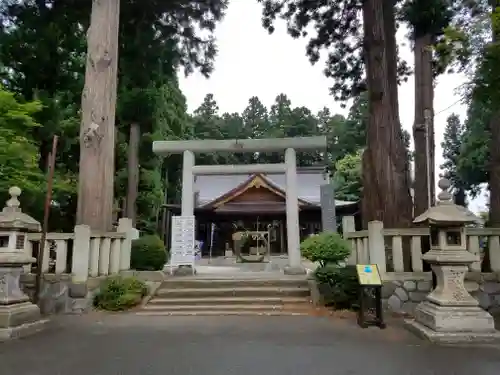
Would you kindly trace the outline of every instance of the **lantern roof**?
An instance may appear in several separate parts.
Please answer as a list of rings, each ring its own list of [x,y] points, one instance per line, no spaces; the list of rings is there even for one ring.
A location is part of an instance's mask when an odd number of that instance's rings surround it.
[[[451,185],[450,181],[445,178],[441,178],[438,183],[439,188],[442,190],[438,195],[438,200],[435,206],[430,207],[429,209],[414,219],[413,223],[425,223],[437,225],[448,225],[455,226],[468,224],[477,222],[477,217],[463,207],[457,205],[453,202],[451,193],[448,191]]]
[[[39,222],[30,216],[22,212],[18,198],[21,193],[21,188],[14,186],[9,189],[10,200],[7,201],[5,206],[0,213],[0,229],[5,230],[25,231],[32,232],[41,232],[41,226]]]

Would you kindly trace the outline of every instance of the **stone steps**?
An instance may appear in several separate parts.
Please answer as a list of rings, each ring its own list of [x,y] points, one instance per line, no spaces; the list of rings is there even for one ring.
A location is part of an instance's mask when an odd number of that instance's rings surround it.
[[[223,306],[228,305],[246,305],[250,304],[267,305],[277,305],[281,306],[286,305],[300,304],[307,300],[302,297],[290,297],[286,296],[282,297],[256,297],[252,296],[244,297],[212,297],[202,296],[204,297],[186,298],[168,298],[158,297],[151,300],[148,306],[150,307],[157,306],[175,306],[184,305],[182,306],[213,305]]]
[[[239,288],[244,287],[248,288],[253,287],[263,287],[286,288],[308,287],[307,280],[304,278],[268,278],[264,279],[260,278],[195,278],[175,277],[164,281],[161,287],[165,289],[184,288],[195,288],[199,289],[204,288]]]
[[[275,310],[277,311],[251,311],[247,310],[243,311],[231,311],[226,309],[224,310],[194,311],[165,311],[161,312],[151,311],[142,310],[136,313],[136,315],[143,316],[304,316],[309,315],[309,312],[291,311]]]
[[[303,278],[289,279],[285,278],[261,279],[213,279],[180,278],[167,280],[163,283],[146,305],[135,314],[152,316],[157,315],[208,315],[212,316],[223,315],[307,315],[310,310],[310,292],[307,281]]]
[[[272,297],[277,295],[281,296],[298,297],[307,297],[310,295],[310,291],[308,287],[290,287],[286,288],[278,287],[240,287],[208,288],[186,288],[168,289],[161,287],[156,294],[157,297],[166,298],[197,298],[209,297],[213,298],[229,296],[238,297]]]

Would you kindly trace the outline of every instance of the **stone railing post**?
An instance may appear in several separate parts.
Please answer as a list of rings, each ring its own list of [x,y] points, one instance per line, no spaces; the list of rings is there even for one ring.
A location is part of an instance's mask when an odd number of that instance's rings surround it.
[[[89,226],[85,225],[76,225],[74,229],[74,241],[73,245],[72,268],[71,270],[72,274],[72,282],[74,286],[72,289],[72,295],[76,297],[82,297],[86,296],[86,283],[88,279],[89,273],[90,249],[90,239],[91,231]]]
[[[128,218],[120,218],[118,225],[117,232],[125,234],[125,238],[122,242],[120,254],[120,271],[126,270],[130,270],[131,255],[131,251],[132,239],[136,237],[135,229],[132,224],[132,220]]]
[[[342,230],[343,238],[346,239],[346,238],[345,234],[351,232],[355,232],[355,220],[354,216],[342,216]],[[351,246],[351,253],[349,257],[347,259],[347,264],[352,265],[356,264],[357,260],[356,248],[355,245],[354,241],[349,239],[348,241],[350,242]]]
[[[376,264],[378,268],[380,273],[383,274],[386,272],[386,264],[385,243],[383,233],[383,222],[379,221],[372,221],[368,223],[368,240],[369,262],[372,264]]]
[[[350,232],[355,232],[355,217],[353,216],[343,216],[342,219],[342,233],[344,234]]]

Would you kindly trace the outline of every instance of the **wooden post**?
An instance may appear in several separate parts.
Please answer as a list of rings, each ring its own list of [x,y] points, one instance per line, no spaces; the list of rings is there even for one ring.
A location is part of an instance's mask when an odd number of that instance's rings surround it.
[[[77,216],[77,224],[85,224],[96,230],[108,231],[112,229],[114,181],[115,168],[114,164],[115,142],[115,114],[117,85],[118,41],[120,0],[109,0],[105,1],[92,1],[92,8],[90,26],[87,32],[87,56],[85,78],[85,84],[82,95],[82,119],[80,133],[80,163]]]

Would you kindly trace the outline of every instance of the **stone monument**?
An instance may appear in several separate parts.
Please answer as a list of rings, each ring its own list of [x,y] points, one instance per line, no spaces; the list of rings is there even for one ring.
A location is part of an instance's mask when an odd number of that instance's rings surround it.
[[[334,187],[331,183],[320,185],[320,195],[321,213],[321,217],[322,227],[323,231],[337,232],[336,212]]]
[[[0,214],[0,341],[23,336],[37,332],[46,326],[49,320],[41,319],[40,308],[31,302],[29,298],[20,288],[20,276],[23,270],[23,266],[33,263],[37,260],[26,253],[28,242],[27,232],[40,232],[41,227],[39,222],[21,211],[20,204],[18,197],[21,193],[20,187],[13,187],[9,189],[10,198]]]
[[[448,190],[451,183],[445,179],[440,179],[438,186],[443,191],[439,193],[437,204],[415,219],[414,223],[427,223],[430,228],[430,234],[431,250],[423,255],[423,259],[429,263],[437,278],[437,287],[415,308],[415,319],[406,322],[408,328],[419,335],[433,342],[445,344],[479,342],[489,342],[500,339],[500,334],[495,330],[492,315],[480,308],[476,299],[469,294],[464,285],[464,279],[470,264],[479,260],[478,256],[466,250],[466,242],[465,225],[473,222],[474,218],[452,202],[452,197]]]

